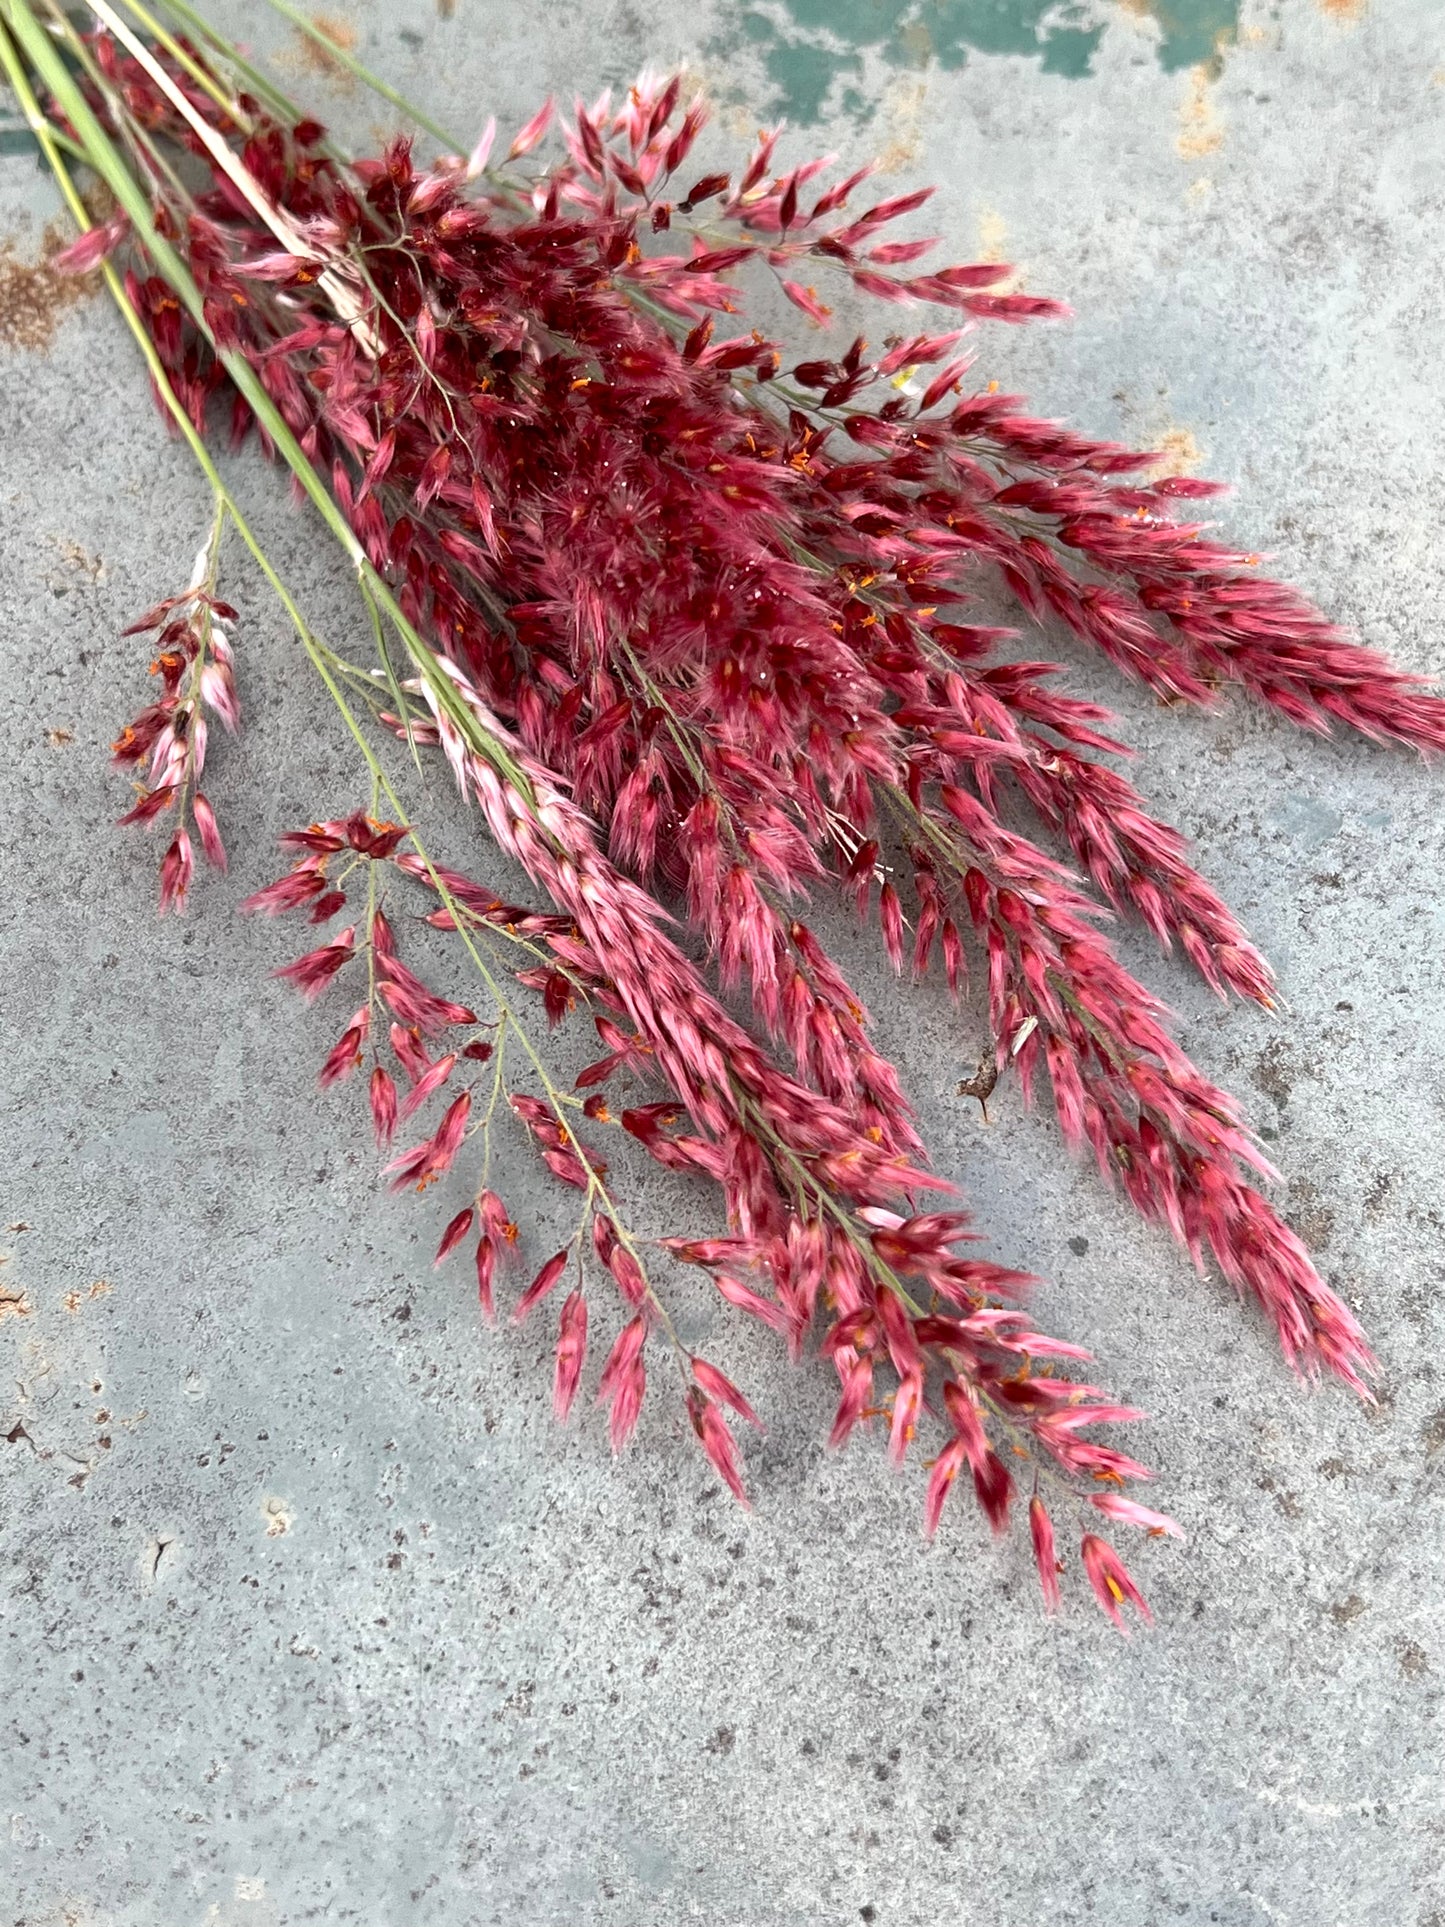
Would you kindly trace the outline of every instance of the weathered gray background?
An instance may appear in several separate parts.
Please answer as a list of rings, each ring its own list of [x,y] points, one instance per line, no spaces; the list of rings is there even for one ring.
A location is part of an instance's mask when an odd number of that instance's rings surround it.
[[[1142,1442],[1189,1543],[1137,1549],[1160,1627],[1126,1645],[1078,1597],[1048,1625],[1018,1544],[996,1547],[962,1504],[932,1550],[919,1542],[920,1475],[894,1480],[870,1441],[825,1459],[830,1377],[686,1300],[691,1327],[746,1383],[771,1429],[748,1453],[755,1514],[730,1506],[663,1401],[615,1466],[596,1416],[559,1433],[547,1412],[546,1331],[481,1333],[464,1274],[427,1267],[443,1206],[385,1198],[351,1092],[316,1098],[311,1078],[340,1012],[306,1012],[265,974],[289,953],[283,932],[240,924],[232,905],[273,872],[276,831],[356,795],[346,747],[260,584],[238,563],[246,734],[218,748],[210,783],[236,858],[180,925],[154,918],[152,846],[110,828],[124,793],[104,746],[145,692],[145,646],[118,629],[182,578],[209,511],[203,486],[152,414],[128,339],[100,303],[52,316],[49,289],[23,274],[55,205],[29,158],[2,161],[7,329],[0,406],[4,737],[10,770],[2,919],[7,1262],[0,1288],[0,1468],[4,1497],[0,1918],[34,1927],[269,1927],[303,1921],[751,1926],[1099,1921],[1114,1927],[1439,1927],[1445,1916],[1441,1494],[1442,801],[1439,772],[1355,742],[1317,743],[1232,702],[1216,720],[1166,714],[1076,662],[1074,686],[1119,699],[1161,812],[1183,824],[1279,966],[1289,1007],[1281,1022],[1218,1006],[1137,944],[1129,952],[1173,998],[1202,1064],[1245,1093],[1288,1178],[1281,1201],[1369,1324],[1385,1374],[1377,1411],[1294,1383],[1261,1326],[1064,1158],[1053,1125],[1005,1097],[990,1130],[952,1089],[979,1049],[979,1018],[860,970],[945,1172],[965,1183],[1003,1258],[1045,1274],[1044,1321],[1097,1345],[1104,1382],[1158,1415]],[[1226,525],[1374,640],[1417,667],[1442,669],[1440,292],[1445,168],[1445,11],[1436,0],[1172,0],[1169,6],[668,6],[553,0],[542,6],[376,0],[349,11],[364,56],[463,130],[679,57],[708,78],[740,131],[784,105],[803,126],[789,150],[885,151],[897,187],[932,177],[952,253],[993,249],[1078,306],[1075,325],[987,342],[984,367],[1095,431],[1159,439],[1238,485]],[[242,460],[236,482],[320,625],[340,641],[358,630],[340,569],[273,477]],[[316,68],[259,8],[234,0],[222,17],[277,51],[296,90],[360,140],[376,106]],[[510,1142],[506,1188],[542,1252],[559,1206]],[[641,1211],[653,1229],[682,1207],[649,1182]]]

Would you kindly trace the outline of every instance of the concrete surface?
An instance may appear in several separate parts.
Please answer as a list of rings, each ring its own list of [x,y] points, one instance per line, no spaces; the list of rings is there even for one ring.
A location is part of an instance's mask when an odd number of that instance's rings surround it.
[[[1,709],[10,776],[0,925],[7,1265],[0,1274],[1,1921],[36,1927],[277,1927],[290,1922],[758,1927],[1019,1927],[1043,1919],[1124,1927],[1440,1927],[1445,1918],[1440,1339],[1445,903],[1440,772],[1354,742],[1320,744],[1232,703],[1218,720],[1166,715],[1077,662],[1074,687],[1119,701],[1161,811],[1184,825],[1283,972],[1284,1021],[1222,1009],[1134,943],[1205,1066],[1245,1092],[1289,1179],[1283,1202],[1365,1317],[1385,1367],[1378,1411],[1293,1383],[1260,1325],[1063,1157],[1053,1125],[1004,1100],[989,1131],[952,1088],[979,1048],[979,1018],[861,972],[945,1171],[965,1183],[1004,1258],[1045,1274],[1044,1320],[1096,1343],[1106,1383],[1157,1414],[1142,1442],[1190,1542],[1138,1551],[1159,1629],[1123,1644],[1079,1598],[1047,1625],[1019,1544],[995,1547],[965,1506],[925,1550],[918,1475],[897,1482],[870,1441],[824,1457],[830,1381],[688,1300],[684,1316],[749,1388],[771,1430],[747,1455],[755,1513],[725,1503],[670,1407],[650,1406],[634,1448],[614,1466],[596,1416],[559,1433],[549,1418],[543,1332],[481,1334],[464,1276],[427,1265],[441,1210],[386,1199],[350,1095],[312,1095],[333,1013],[305,1013],[265,973],[290,952],[230,907],[271,873],[274,833],[355,795],[346,748],[259,583],[237,564],[246,734],[216,751],[211,788],[235,855],[183,924],[155,920],[152,847],[109,828],[123,792],[103,747],[143,694],[145,648],[120,627],[181,580],[208,512],[202,485],[154,418],[119,323],[98,303],[8,339],[0,366]],[[620,0],[519,7],[373,2],[353,10],[365,56],[463,128],[681,56],[707,75],[745,127],[789,92],[809,143],[887,152],[897,185],[935,177],[952,249],[994,248],[1078,305],[1076,325],[989,341],[987,368],[1096,431],[1161,438],[1239,485],[1226,524],[1374,640],[1420,668],[1445,669],[1439,301],[1445,137],[1445,10],[1434,0],[967,8],[669,7],[660,22]],[[354,636],[357,616],[328,546],[249,459],[236,482],[327,632]],[[361,136],[374,107],[305,60],[257,6],[218,12],[281,54],[293,85]],[[53,204],[28,158],[0,159],[11,266],[30,257]],[[519,1217],[562,1222],[515,1142],[505,1175]],[[1084,60],[1037,53],[1018,23],[1092,35]],[[797,41],[834,61],[810,97],[785,53]],[[460,853],[472,835],[438,791],[432,809]],[[643,1201],[653,1227],[680,1208],[656,1182]]]

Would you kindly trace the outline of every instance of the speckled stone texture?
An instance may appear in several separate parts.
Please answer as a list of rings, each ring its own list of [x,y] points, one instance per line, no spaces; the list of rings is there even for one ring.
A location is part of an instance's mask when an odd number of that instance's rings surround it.
[[[1079,1597],[1047,1624],[1020,1544],[995,1545],[965,1504],[924,1548],[919,1473],[895,1479],[870,1440],[825,1457],[831,1376],[685,1296],[685,1328],[746,1385],[770,1430],[748,1449],[751,1516],[720,1495],[673,1405],[656,1399],[616,1465],[595,1414],[559,1432],[549,1415],[545,1330],[481,1332],[464,1274],[428,1264],[451,1194],[397,1204],[383,1195],[353,1092],[315,1095],[314,1070],[341,1013],[306,1010],[266,973],[291,954],[284,931],[241,923],[233,904],[272,873],[278,830],[359,798],[350,751],[254,570],[235,560],[246,733],[216,750],[211,790],[235,856],[182,923],[154,917],[154,847],[110,827],[125,794],[104,746],[144,695],[145,644],[118,631],[181,579],[209,515],[205,487],[156,419],[121,324],[96,300],[60,315],[50,344],[0,348],[0,720],[10,775],[3,857],[3,1268],[0,1272],[1,1921],[29,1927],[492,1927],[844,1927],[1027,1927],[1040,1920],[1132,1927],[1440,1927],[1445,1920],[1440,1337],[1445,901],[1442,773],[1357,742],[1311,740],[1231,699],[1213,719],[1164,712],[1052,637],[1074,688],[1122,708],[1147,794],[1184,828],[1282,972],[1283,1017],[1222,1008],[1130,934],[1126,953],[1176,1003],[1188,1047],[1247,1100],[1285,1175],[1282,1204],[1369,1326],[1384,1368],[1376,1409],[1292,1381],[1260,1324],[1065,1157],[1054,1125],[1001,1090],[990,1128],[955,1090],[984,1041],[979,1009],[887,982],[842,921],[830,925],[871,998],[945,1174],[963,1183],[1002,1258],[1040,1273],[1044,1325],[1096,1345],[1103,1383],[1157,1415],[1139,1439],[1189,1543],[1134,1547],[1159,1626],[1124,1644]],[[847,71],[873,117],[832,89],[803,144],[888,153],[891,185],[941,181],[934,222],[956,257],[986,246],[1077,306],[1073,325],[986,337],[981,369],[1096,432],[1159,439],[1238,486],[1225,525],[1371,639],[1420,669],[1445,670],[1439,309],[1445,138],[1445,14],[1423,0],[1246,5],[1214,68],[1165,70],[1154,8],[1104,9],[1088,75],[981,52],[891,65],[870,42]],[[741,10],[554,0],[524,8],[373,0],[350,9],[362,55],[463,130],[681,56],[706,75],[746,131],[777,95],[764,36],[736,34]],[[336,642],[361,640],[343,568],[273,475],[245,456],[229,472],[308,610]],[[251,4],[217,14],[281,56],[290,83],[358,141],[386,124]],[[0,159],[0,227],[28,259],[56,205],[29,157]],[[539,1253],[566,1210],[510,1139],[505,1188]],[[436,780],[420,807],[448,851],[469,860],[477,833]],[[702,1208],[636,1169],[645,1229]]]

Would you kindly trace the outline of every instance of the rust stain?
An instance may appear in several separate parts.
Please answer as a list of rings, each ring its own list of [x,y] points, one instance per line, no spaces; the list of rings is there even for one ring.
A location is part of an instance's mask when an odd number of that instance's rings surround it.
[[[1006,225],[1002,216],[992,209],[986,207],[980,210],[978,227],[979,239],[977,258],[981,263],[997,263],[1005,260],[1007,235]]]
[[[63,1308],[69,1313],[73,1314],[78,1311],[82,1304],[109,1294],[114,1288],[108,1280],[102,1278],[94,1281],[85,1289],[74,1289],[64,1294],[62,1301]]]
[[[107,573],[103,557],[91,555],[81,544],[67,537],[53,538],[62,558],[73,570],[88,576],[93,582],[105,582]]]
[[[58,223],[47,226],[42,234],[39,260],[28,260],[11,237],[0,240],[0,347],[35,352],[48,350],[62,315],[97,291],[99,275],[72,276],[56,272],[50,258],[67,243],[67,233]]]
[[[1176,148],[1181,157],[1188,159],[1201,158],[1218,150],[1223,143],[1224,135],[1216,120],[1211,92],[1211,73],[1205,64],[1192,69],[1190,91],[1179,110],[1180,131],[1176,139]]]
[[[1347,24],[1353,24],[1363,18],[1369,0],[1319,0],[1320,11],[1328,18]]]
[[[33,1316],[34,1308],[25,1292],[11,1293],[0,1290],[0,1323],[8,1317],[23,1318]]]
[[[921,150],[923,132],[922,115],[928,90],[927,81],[900,79],[889,84],[884,97],[885,120],[884,127],[888,137],[878,156],[877,170],[886,175],[905,171],[915,163]]]
[[[356,85],[355,77],[343,62],[309,34],[297,28],[293,33],[294,45],[278,62],[324,79],[337,91],[353,91]],[[354,54],[358,39],[356,28],[344,18],[323,13],[311,15],[311,26],[342,54]]]
[[[1204,460],[1204,453],[1192,431],[1184,427],[1171,427],[1158,437],[1160,460],[1150,479],[1156,481],[1194,473]]]

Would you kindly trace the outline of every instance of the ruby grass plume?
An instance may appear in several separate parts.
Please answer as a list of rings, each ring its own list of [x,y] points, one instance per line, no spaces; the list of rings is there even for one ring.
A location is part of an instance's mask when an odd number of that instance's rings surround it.
[[[371,807],[289,837],[293,868],[242,907],[346,927],[280,970],[309,999],[366,976],[365,998],[324,1056],[323,1087],[363,1072],[378,1145],[427,1113],[426,1133],[387,1166],[398,1189],[468,1169],[472,1200],[442,1230],[438,1262],[473,1242],[480,1307],[489,1319],[520,1236],[492,1186],[492,1131],[510,1116],[580,1207],[575,1233],[515,1298],[518,1317],[558,1303],[554,1409],[574,1409],[604,1279],[621,1320],[599,1382],[615,1448],[632,1432],[656,1358],[670,1356],[685,1415],[720,1478],[742,1497],[741,1459],[723,1416],[755,1417],[741,1391],[675,1341],[661,1260],[648,1261],[614,1194],[605,1136],[619,1129],[662,1164],[716,1185],[726,1232],[661,1245],[799,1352],[814,1329],[840,1383],[833,1442],[882,1417],[895,1459],[929,1439],[928,1531],[964,1467],[995,1529],[1025,1495],[1045,1604],[1059,1600],[1054,1514],[1079,1518],[1083,1571],[1107,1614],[1143,1600],[1095,1524],[1178,1529],[1119,1490],[1145,1469],[1084,1431],[1139,1415],[1052,1369],[1088,1354],[1039,1333],[1015,1301],[1025,1279],[974,1256],[966,1213],[919,1204],[933,1179],[903,1090],[845,973],[803,918],[808,896],[834,889],[855,903],[897,971],[985,980],[994,1068],[1029,1092],[1044,1071],[1066,1140],[1271,1317],[1289,1361],[1367,1387],[1365,1338],[1258,1187],[1273,1176],[1236,1103],[1188,1062],[1157,998],[1123,969],[1100,926],[1110,912],[1138,918],[1218,991],[1272,1005],[1270,969],[1174,832],[1105,758],[1126,753],[1108,711],[1062,692],[1053,663],[1005,659],[1015,633],[976,621],[975,589],[1001,581],[1026,625],[1060,621],[1166,700],[1208,705],[1230,680],[1309,728],[1342,724],[1427,750],[1445,746],[1445,705],[1187,516],[1215,485],[1150,477],[1156,456],[1074,434],[971,376],[977,325],[1063,316],[1061,304],[1002,289],[1012,270],[992,263],[921,268],[934,242],[888,238],[927,190],[856,206],[868,170],[829,185],[822,161],[781,168],[773,132],[732,172],[694,173],[688,158],[706,117],[675,79],[647,79],[556,126],[544,107],[492,165],[492,138],[423,166],[406,140],[354,162],[221,42],[138,37],[102,4],[95,34],[59,28],[74,77],[25,0],[7,0],[0,50],[63,182],[69,177],[24,69],[40,74],[59,133],[90,155],[120,204],[69,256],[103,271],[141,334],[158,392],[205,465],[204,436],[257,430],[344,549],[379,646],[375,669],[319,645],[251,540],[370,766]],[[173,813],[162,903],[185,901],[194,827],[212,861],[225,861],[200,779],[208,713],[235,725],[227,609],[213,595],[227,507],[188,594],[157,609],[163,694],[116,745],[148,778],[130,820]],[[548,904],[522,909],[422,849],[374,746],[384,735],[445,763]],[[747,278],[767,277],[812,324],[827,324],[829,284],[886,304],[892,334],[798,357],[739,323]],[[446,995],[402,960],[395,904],[421,890],[469,989]],[[538,997],[545,1026],[588,1013],[606,1054],[564,1091],[509,985]],[[707,950],[701,968],[669,933],[676,913]],[[1036,835],[1004,825],[1014,804],[1033,813]],[[750,1028],[721,998],[745,992]]]

